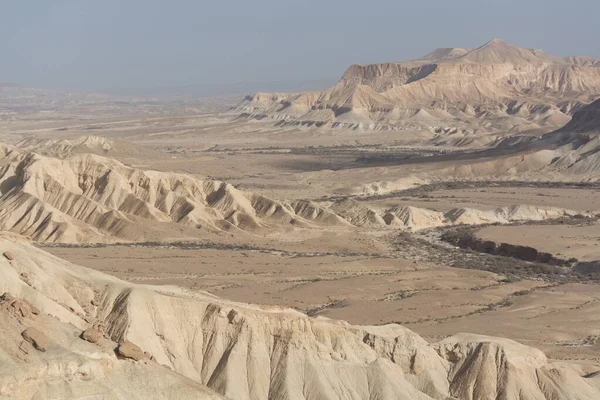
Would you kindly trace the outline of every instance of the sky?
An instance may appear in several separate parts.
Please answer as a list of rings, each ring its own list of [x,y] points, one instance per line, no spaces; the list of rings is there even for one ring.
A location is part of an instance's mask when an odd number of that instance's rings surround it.
[[[0,0],[0,82],[60,90],[99,91],[196,85],[219,85],[243,83],[298,82],[336,80],[350,64],[415,59],[439,47],[478,47],[495,36],[520,47],[543,49],[555,55],[583,55],[600,57],[600,41],[598,37],[600,1],[596,0],[451,0],[408,1],[396,0],[294,0],[195,0]]]

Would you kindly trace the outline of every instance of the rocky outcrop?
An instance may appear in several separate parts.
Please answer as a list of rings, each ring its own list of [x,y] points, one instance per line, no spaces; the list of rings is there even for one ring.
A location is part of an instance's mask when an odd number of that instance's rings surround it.
[[[599,367],[551,362],[539,351],[508,340],[475,335],[457,335],[432,344],[400,325],[358,326],[324,318],[310,318],[294,310],[237,303],[173,287],[157,287],[136,285],[63,261],[25,243],[0,238],[0,245],[14,252],[20,261],[19,267],[41,283],[34,289],[22,282],[9,262],[0,260],[0,289],[20,294],[40,309],[45,331],[57,338],[64,347],[48,346],[45,353],[35,353],[48,362],[71,366],[52,377],[54,396],[91,394],[101,383],[130,393],[133,387],[148,398],[219,398],[215,391],[230,399],[260,399],[279,398],[355,400],[375,398],[384,400],[479,399],[499,399],[552,400],[560,398],[597,399],[600,394]],[[8,355],[0,355],[19,368],[1,369],[0,388],[15,398],[49,397],[48,372],[55,367],[38,371],[36,365],[25,359],[12,332],[20,326],[15,319],[0,327],[0,340],[14,345],[2,345]],[[71,339],[78,326],[88,326],[80,315],[104,322],[110,341],[105,346]],[[134,362],[118,358],[112,351],[115,342],[121,344],[116,352]],[[97,308],[85,308],[93,298],[101,299]],[[151,356],[142,349],[155,355],[156,363],[145,363]],[[20,371],[29,371],[26,380]]]
[[[24,300],[16,300],[11,303],[11,307],[23,318],[31,318],[37,315],[41,312],[35,307],[28,302]]]
[[[537,221],[576,217],[585,218],[593,217],[593,213],[577,211],[555,207],[549,207],[519,204],[519,205],[501,207],[491,210],[482,210],[471,208],[458,208],[443,212],[406,205],[392,207],[382,212],[378,212],[363,205],[357,201],[345,199],[332,204],[330,208],[355,226],[388,226],[394,228],[418,230],[441,226],[460,225],[478,225],[494,223],[505,224],[518,221]]]
[[[0,168],[0,229],[15,232],[43,242],[78,243],[155,240],[153,238],[174,235],[182,239],[182,228],[174,228],[171,224],[178,224],[186,229],[218,234],[223,231],[254,234],[285,232],[297,226],[326,225],[349,225],[342,218],[307,201],[298,201],[291,206],[255,193],[244,192],[225,182],[197,179],[188,175],[142,170],[128,167],[112,159],[90,154],[69,156],[61,159],[25,152],[13,147],[0,145],[0,158],[4,162]],[[194,238],[192,234],[183,239]],[[5,253],[6,258],[13,256]]]
[[[0,307],[5,310],[9,311],[15,315],[21,318],[28,319],[32,319],[36,316],[40,314],[40,310],[29,302],[25,300],[21,299],[17,299],[13,297],[10,293],[4,293],[0,298]]]
[[[24,150],[55,157],[64,158],[74,154],[83,154],[81,153],[109,156],[125,155],[129,156],[136,155],[148,157],[154,155],[157,151],[122,140],[116,139],[109,139],[99,136],[75,136],[68,139],[48,139],[33,135],[22,140],[16,144],[16,147]]]
[[[400,127],[428,127],[434,132],[445,124],[455,125],[453,131],[464,130],[473,119],[484,118],[495,121],[487,130],[514,128],[519,126],[534,127],[558,127],[567,123],[573,111],[597,98],[600,91],[600,70],[597,66],[599,60],[585,60],[580,57],[559,58],[538,50],[523,49],[506,43],[497,38],[476,49],[439,49],[418,60],[402,62],[350,66],[336,85],[319,93],[293,94],[259,94],[247,96],[233,112],[248,118],[283,120],[287,125],[312,125],[369,129],[392,129]]]
[[[44,352],[48,349],[49,341],[45,334],[40,331],[37,328],[31,327],[23,331],[21,334],[24,340],[33,345],[35,349]]]
[[[136,361],[139,361],[145,359],[150,359],[151,357],[136,345],[128,341],[125,341],[119,345],[116,351],[118,356]]]

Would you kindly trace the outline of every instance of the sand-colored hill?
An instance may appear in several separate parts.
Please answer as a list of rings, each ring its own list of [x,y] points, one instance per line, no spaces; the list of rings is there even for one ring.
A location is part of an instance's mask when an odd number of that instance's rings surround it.
[[[451,210],[444,214],[447,221],[456,224],[477,225],[491,223],[507,223],[519,221],[539,221],[579,215],[584,216],[591,216],[590,214],[556,207],[546,207],[527,205],[517,205],[508,207],[501,207],[493,210],[483,211],[470,208],[459,208]]]
[[[459,57],[461,61],[465,61],[480,64],[539,64],[544,62],[548,58],[544,54],[527,49],[520,48],[509,44],[498,38],[494,38],[482,46],[472,50]]]
[[[439,48],[422,57],[422,59],[438,61],[448,59],[454,59],[460,57],[473,50],[474,49],[468,48]]]
[[[411,206],[399,206],[393,207],[379,214],[364,206],[353,206],[348,209],[355,211],[350,220],[357,226],[389,226],[402,229],[407,228],[414,230],[418,230],[441,226],[458,225],[462,224],[471,225],[478,225],[494,223],[505,224],[513,222],[540,221],[574,216],[591,217],[594,213],[577,211],[556,207],[546,207],[520,204],[512,206],[501,207],[491,210],[481,210],[473,208],[457,208],[444,212]],[[339,209],[344,205],[348,204],[349,199],[335,204],[332,208]]]
[[[496,147],[486,152],[480,153],[480,157],[467,165],[452,166],[439,171],[441,176],[468,177],[488,177],[492,176],[504,179],[539,179],[542,175],[545,179],[558,180],[597,181],[600,168],[600,106],[600,99],[575,112],[570,122],[560,129],[537,138],[523,142],[509,138],[496,143]]]
[[[552,400],[565,398],[596,399],[600,396],[599,366],[550,362],[542,352],[509,340],[477,335],[459,334],[435,343],[428,343],[416,334],[400,325],[370,326],[353,326],[341,321],[309,317],[290,309],[263,307],[231,302],[200,292],[192,292],[174,287],[144,286],[127,283],[111,276],[71,264],[32,246],[22,239],[3,234],[0,240],[0,291],[5,294],[0,309],[3,322],[0,332],[2,364],[10,367],[0,369],[0,388],[2,395],[14,398],[89,397],[103,393],[104,398],[220,398],[214,391],[230,399],[427,399],[501,399]],[[138,353],[125,346],[126,341],[139,346]],[[130,349],[117,351],[134,358],[117,357],[114,348]],[[38,329],[32,340],[26,332],[31,327]],[[77,336],[86,330],[88,342]]]
[[[432,210],[428,210],[410,206],[404,206],[400,207],[394,207],[389,210],[382,216],[387,225],[410,228],[419,229],[427,228],[444,225],[444,217],[443,213]]]
[[[580,57],[557,58],[540,50],[521,49],[497,38],[476,49],[438,49],[418,60],[402,62],[350,66],[336,85],[319,93],[295,94],[259,94],[247,96],[233,111],[245,117],[283,119],[289,124],[341,126],[356,128],[388,129],[406,126],[417,126],[433,128],[446,125],[473,130],[473,120],[484,118],[494,122],[493,126],[478,126],[478,130],[506,129],[511,130],[561,126],[568,121],[572,111],[600,96],[600,70],[597,60]]]
[[[274,232],[312,224],[339,225],[350,225],[333,213],[316,207],[308,202],[281,203],[263,196],[238,190],[230,184],[213,180],[200,180],[187,175],[143,170],[128,167],[115,160],[91,154],[74,154],[60,158],[49,157],[3,145],[0,149],[0,228],[22,234],[39,241],[79,243],[97,242],[181,239],[186,235],[176,228],[176,224],[208,232],[237,231],[252,233]]]
[[[227,183],[214,180],[202,180],[183,174],[149,171],[128,167],[113,159],[91,154],[64,154],[63,158],[48,157],[6,145],[0,148],[0,229],[21,234],[42,242],[76,243],[185,240],[197,237],[194,232],[218,234],[222,232],[267,235],[308,228],[351,229],[355,227],[386,227],[420,229],[461,223],[478,224],[494,222],[505,223],[517,220],[541,220],[576,214],[571,210],[520,206],[513,209],[486,211],[471,209],[460,209],[444,214],[436,211],[407,206],[381,210],[372,209],[353,200],[344,200],[329,204],[320,204],[307,200],[277,201],[258,194],[242,191]],[[590,143],[581,152],[592,147]]]
[[[124,155],[128,157],[143,156],[148,157],[157,153],[154,150],[130,143],[126,141],[117,139],[108,139],[103,137],[90,135],[91,136],[79,136],[67,139],[42,139],[38,137],[32,136],[18,142],[15,146],[23,150],[35,152],[40,154],[63,158],[73,154],[85,154],[85,153],[115,157],[120,155]]]
[[[386,223],[378,211],[372,209],[354,200],[349,199],[345,199],[340,201],[333,203],[330,208],[339,215],[344,218],[352,224],[356,226],[384,226]]]

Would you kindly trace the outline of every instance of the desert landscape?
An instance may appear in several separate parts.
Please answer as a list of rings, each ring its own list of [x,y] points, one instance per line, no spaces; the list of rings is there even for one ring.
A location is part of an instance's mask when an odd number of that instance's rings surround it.
[[[46,90],[12,85],[0,85],[0,397],[12,399],[287,399],[592,400],[600,398],[600,102],[600,60],[582,56],[560,57],[493,39],[477,48],[442,48],[410,61],[349,66],[336,84],[321,91],[230,96],[156,98]]]

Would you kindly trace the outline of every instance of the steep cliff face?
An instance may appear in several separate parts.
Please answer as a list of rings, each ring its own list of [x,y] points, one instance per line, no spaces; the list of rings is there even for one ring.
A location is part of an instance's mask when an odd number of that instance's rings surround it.
[[[558,127],[567,122],[572,112],[600,96],[600,61],[583,57],[556,57],[539,50],[523,49],[495,39],[476,49],[438,49],[419,60],[365,65],[351,65],[337,84],[319,93],[299,94],[259,94],[248,96],[234,111],[246,117],[284,119],[290,124],[309,124],[313,123],[371,128],[400,127],[404,125],[434,125],[438,122],[466,122],[475,118],[492,117],[506,120],[506,126],[526,125],[530,127]],[[424,122],[418,116],[421,111],[431,117]]]
[[[367,85],[377,92],[384,92],[396,86],[403,85],[423,78],[435,71],[437,64],[422,64],[424,65],[405,63],[385,63],[383,64],[357,65],[350,66],[343,75],[340,83],[344,83],[345,86],[356,85]]]

